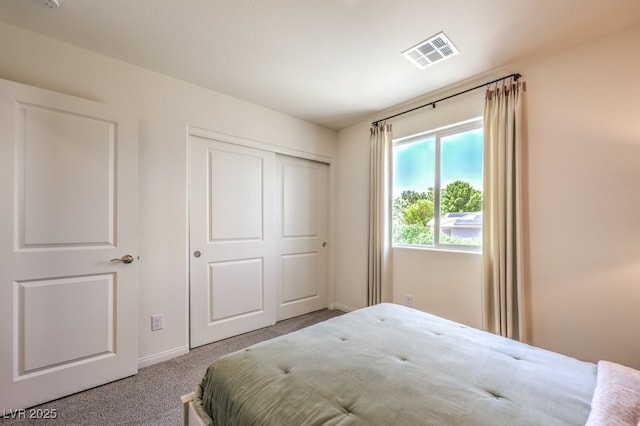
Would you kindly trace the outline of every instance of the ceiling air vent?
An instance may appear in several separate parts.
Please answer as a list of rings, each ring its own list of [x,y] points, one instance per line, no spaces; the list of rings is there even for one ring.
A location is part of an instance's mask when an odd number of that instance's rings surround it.
[[[421,69],[455,55],[459,53],[458,49],[450,42],[443,32],[440,32],[432,37],[402,52],[405,57]]]

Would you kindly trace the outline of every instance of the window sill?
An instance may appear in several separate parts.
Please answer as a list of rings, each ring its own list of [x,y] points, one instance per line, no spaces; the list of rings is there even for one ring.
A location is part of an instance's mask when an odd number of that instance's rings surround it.
[[[412,250],[423,251],[442,252],[446,253],[467,254],[482,255],[482,247],[470,248],[454,248],[432,247],[428,246],[406,245],[395,245],[391,247],[394,250]]]

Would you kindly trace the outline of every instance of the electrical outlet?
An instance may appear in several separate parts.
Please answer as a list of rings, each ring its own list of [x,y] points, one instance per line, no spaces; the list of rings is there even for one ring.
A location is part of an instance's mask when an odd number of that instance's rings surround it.
[[[404,297],[404,302],[405,306],[409,307],[413,307],[413,296],[408,294],[405,294]]]
[[[151,331],[155,331],[162,330],[163,328],[163,315],[161,314],[151,315]]]

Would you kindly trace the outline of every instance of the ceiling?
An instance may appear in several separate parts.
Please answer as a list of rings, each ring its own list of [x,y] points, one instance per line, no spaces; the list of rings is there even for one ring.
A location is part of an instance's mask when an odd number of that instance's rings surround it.
[[[61,0],[58,9],[45,8],[43,0],[1,0],[0,20],[152,70],[334,129],[340,129],[372,114],[438,90],[499,71],[514,72],[508,66],[629,25],[640,21],[640,0],[253,0]],[[402,56],[401,52],[442,30],[461,53],[421,70]]]

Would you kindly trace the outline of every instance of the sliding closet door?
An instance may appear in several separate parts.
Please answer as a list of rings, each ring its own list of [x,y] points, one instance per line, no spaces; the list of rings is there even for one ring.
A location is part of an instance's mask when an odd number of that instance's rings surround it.
[[[267,326],[275,324],[275,277],[274,178],[275,157],[274,153],[190,135],[189,148],[190,270],[190,330],[191,348]]]
[[[0,406],[0,410],[25,408],[137,373],[138,335],[137,298],[137,130],[134,119],[108,106],[36,88],[0,80]]]
[[[281,320],[322,309],[327,307],[328,277],[328,164],[287,156],[278,156],[276,178],[277,184],[276,205],[276,214],[278,238],[278,297],[277,319]]]

